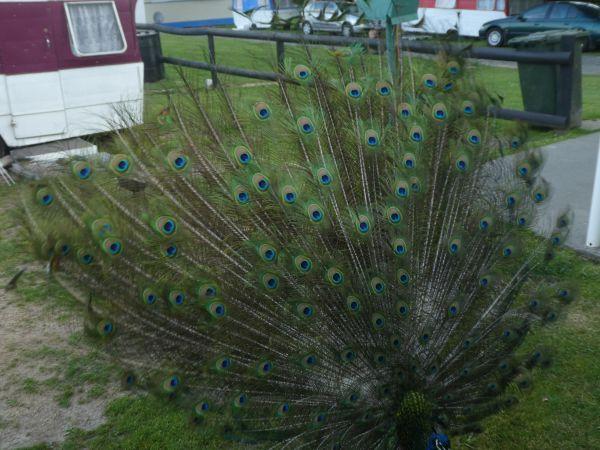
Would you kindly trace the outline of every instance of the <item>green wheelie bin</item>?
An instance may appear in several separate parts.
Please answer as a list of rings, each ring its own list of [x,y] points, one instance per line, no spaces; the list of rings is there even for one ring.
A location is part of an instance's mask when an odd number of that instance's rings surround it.
[[[581,60],[582,48],[588,38],[588,32],[577,30],[554,30],[534,33],[526,36],[511,39],[507,44],[519,50],[536,52],[545,51],[566,51],[573,50],[573,65],[569,76],[565,76],[564,68],[558,64],[546,64],[518,62],[518,70],[524,107],[526,111],[557,115],[561,115],[567,117],[566,127],[578,127],[581,123],[582,96],[581,83]],[[571,92],[569,96],[568,92],[569,88]]]

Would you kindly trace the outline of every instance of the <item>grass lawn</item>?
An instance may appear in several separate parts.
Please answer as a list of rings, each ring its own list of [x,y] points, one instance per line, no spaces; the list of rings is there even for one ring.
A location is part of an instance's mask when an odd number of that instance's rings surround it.
[[[529,449],[587,449],[600,448],[600,430],[597,419],[600,415],[600,361],[597,357],[600,326],[600,266],[566,249],[559,251],[558,257],[542,270],[544,274],[577,282],[581,288],[582,298],[572,305],[558,322],[529,336],[522,351],[526,351],[541,343],[547,344],[556,350],[555,364],[550,368],[536,372],[531,392],[519,395],[521,400],[516,406],[486,420],[483,434],[453,438],[453,448],[464,449],[514,450]],[[111,401],[106,410],[107,423],[90,431],[74,429],[68,433],[66,441],[59,446],[64,449],[188,449],[193,448],[212,449],[237,448],[240,444],[222,439],[213,429],[191,426],[186,413],[167,401],[140,392]],[[217,63],[261,70],[272,70],[272,60],[275,54],[275,45],[217,39]],[[517,71],[510,69],[477,67],[481,77],[493,91],[503,96],[507,107],[522,108]],[[68,361],[61,379],[67,388],[73,383],[96,383],[102,387],[109,376],[106,367],[97,367],[99,361],[83,358],[77,359],[76,376],[72,373],[74,362]],[[186,38],[163,36],[163,54],[202,60],[206,59],[206,40],[202,38]],[[0,275],[4,278],[15,271],[15,265],[31,260],[13,237],[0,242]],[[147,116],[150,121],[165,102],[161,91],[178,88],[177,76],[173,67],[167,67],[167,80],[147,87]],[[584,77],[584,118],[600,118],[600,77]],[[25,282],[19,285],[15,294],[33,301],[49,301],[46,284],[35,283],[34,274],[28,274]],[[78,314],[82,307],[59,286],[52,284],[50,292],[68,310]],[[0,211],[7,211],[14,200],[17,188],[0,187]],[[240,86],[250,80],[231,77],[224,80],[235,89],[245,89],[248,95],[258,95],[256,90]],[[534,132],[534,140],[543,143],[557,139],[556,132]],[[0,223],[6,228],[11,228],[9,214],[4,214]],[[56,408],[65,407],[64,395],[56,398]],[[195,71],[199,81],[210,76],[206,71]],[[39,388],[29,381],[24,388],[34,391]],[[290,47],[289,55],[299,54],[300,48]],[[36,449],[55,448],[42,443]],[[579,132],[571,132],[558,137],[569,137]],[[100,381],[94,378],[93,373],[100,373]],[[81,374],[88,376],[82,381]]]
[[[275,44],[258,41],[242,41],[224,38],[215,38],[217,64],[263,71],[273,71],[276,54]],[[518,72],[514,69],[494,67],[480,65],[475,68],[479,77],[492,94],[496,94],[503,98],[504,106],[513,109],[523,109]],[[206,37],[191,36],[186,37],[162,34],[161,39],[164,55],[200,61],[208,61],[208,46]],[[582,80],[583,98],[583,119],[600,119],[600,76],[584,75]],[[166,65],[166,77],[164,81],[147,86],[148,119],[152,118],[164,103],[164,98],[159,92],[175,88],[179,85],[178,76],[173,65]],[[558,131],[534,129],[531,133],[530,139],[536,147],[585,134],[583,130]],[[221,76],[227,86],[251,91],[248,95],[255,95],[258,89],[241,86],[261,81],[233,76]],[[286,56],[296,61],[303,61],[303,49],[296,45],[286,45]],[[209,71],[191,70],[187,72],[201,84],[211,76]],[[317,49],[317,55],[326,51],[322,49]]]

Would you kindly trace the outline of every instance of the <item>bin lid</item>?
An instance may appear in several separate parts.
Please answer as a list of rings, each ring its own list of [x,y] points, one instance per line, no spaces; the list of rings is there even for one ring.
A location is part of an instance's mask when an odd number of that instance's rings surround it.
[[[544,44],[554,44],[560,42],[561,38],[567,36],[571,36],[575,38],[586,38],[589,36],[589,32],[584,30],[570,29],[568,30],[552,30],[533,33],[528,35],[511,39],[508,42],[509,45],[518,47],[521,46],[526,46]]]

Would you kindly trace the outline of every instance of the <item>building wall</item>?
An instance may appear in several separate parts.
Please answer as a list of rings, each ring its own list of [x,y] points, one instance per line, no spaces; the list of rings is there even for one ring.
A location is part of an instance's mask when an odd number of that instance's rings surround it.
[[[450,8],[476,10],[504,10],[507,3],[508,3],[509,14],[518,14],[538,4],[544,3],[544,0],[460,0],[420,0],[419,5],[422,8]]]
[[[131,0],[115,0],[117,10],[127,47],[124,51],[103,55],[78,56],[73,50],[63,2],[55,1],[0,2],[0,137],[10,147],[29,145],[114,129],[113,125],[119,123],[118,108],[126,108],[140,120],[143,102],[143,65],[140,59],[139,47],[135,32],[134,5]]]
[[[56,1],[0,2],[0,73],[8,75],[55,71],[60,69],[129,63],[140,61],[139,47],[135,32],[134,13],[134,4],[128,0],[115,0],[116,6],[127,47],[126,53],[81,57],[74,54],[71,47],[66,15],[63,2]]]
[[[146,0],[146,18],[149,23],[154,23],[173,24],[181,26],[195,26],[218,25],[233,24],[231,9],[231,0]]]

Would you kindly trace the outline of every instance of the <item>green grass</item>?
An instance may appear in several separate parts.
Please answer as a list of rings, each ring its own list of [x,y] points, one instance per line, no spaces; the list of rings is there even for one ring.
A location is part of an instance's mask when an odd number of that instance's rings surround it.
[[[28,394],[34,394],[43,392],[51,392],[58,406],[63,407],[69,407],[73,397],[77,394],[82,394],[79,402],[85,402],[100,397],[105,394],[107,385],[113,380],[118,372],[118,369],[109,363],[104,355],[93,348],[93,343],[82,340],[81,333],[75,333],[77,337],[76,345],[70,342],[70,346],[65,349],[58,349],[48,346],[22,351],[20,361],[44,361],[44,366],[40,372],[43,376],[41,380],[29,377],[25,378],[21,381],[21,392]],[[81,354],[77,354],[83,348],[88,352]]]
[[[109,382],[114,379],[118,371],[100,351],[94,349],[94,343],[84,340],[81,333],[73,333],[77,338],[69,338],[70,346],[65,349],[58,349],[47,346],[24,351],[21,356],[26,360],[45,361],[46,365],[44,375],[48,377],[42,381],[31,378],[24,379],[22,383],[22,390],[27,393],[36,393],[42,389],[51,391],[57,404],[62,407],[69,407],[73,397],[77,394],[83,394],[80,402],[85,402],[103,395]],[[83,347],[88,352],[78,354]],[[71,339],[76,343],[72,343]]]
[[[527,338],[523,351],[530,350],[540,343],[556,350],[555,363],[550,369],[535,372],[533,391],[522,396],[519,404],[513,408],[491,417],[484,422],[485,432],[472,440],[469,447],[467,439],[461,439],[459,448],[510,450],[517,449],[540,449],[551,448],[564,450],[600,448],[600,435],[597,417],[600,413],[600,392],[597,381],[600,377],[600,363],[595,354],[598,347],[598,333],[600,329],[600,306],[597,300],[600,289],[600,265],[582,258],[571,250],[561,250],[556,259],[544,270],[545,274],[574,282],[581,288],[582,298],[568,308],[564,317],[557,324],[541,329]]]
[[[236,40],[224,38],[215,38],[217,64],[263,71],[274,71],[275,54],[275,44],[256,41]],[[523,106],[518,71],[513,69],[485,66],[481,65],[476,67],[478,77],[491,93],[502,97],[504,107],[523,110]],[[208,62],[208,46],[206,37],[185,37],[162,34],[161,39],[164,55]],[[181,84],[176,67],[166,64],[166,79],[160,82],[146,85],[146,120],[154,120],[158,112],[165,104],[164,92],[179,88]],[[584,120],[600,118],[600,76],[592,75],[584,75],[582,80],[583,98],[583,106],[582,115]],[[534,146],[540,146],[589,133],[579,129],[564,131],[533,129],[530,134],[530,143]],[[240,77],[220,75],[220,79],[231,89],[244,91],[239,95],[260,97],[261,87],[242,87],[248,84],[260,83],[262,81]],[[204,81],[210,78],[210,72],[202,70],[185,69],[187,75],[200,85],[204,85]],[[304,61],[303,50],[300,46],[286,45],[286,56],[296,61]],[[323,48],[312,47],[317,55],[323,55],[328,51]]]
[[[62,446],[63,450],[74,450],[83,448],[94,449],[194,449],[233,449],[238,448],[238,443],[224,439],[218,434],[216,430],[192,424],[189,419],[189,415],[175,404],[149,396],[143,396],[121,398],[112,402],[106,411],[107,423],[95,430],[88,432],[77,429],[71,430]]]
[[[504,107],[515,109],[523,109],[523,104],[519,80],[518,71],[513,69],[485,66],[478,66],[478,77],[491,92],[504,98]],[[583,75],[582,79],[583,99],[583,110],[582,115],[583,119],[595,119],[600,118],[600,76],[596,75]]]
[[[27,377],[29,378],[25,378],[22,382],[22,388],[23,392],[30,394],[34,394],[38,392],[39,390],[40,384],[38,380],[31,378]]]
[[[15,365],[35,362],[39,366],[37,378],[35,373],[19,381],[21,393],[31,395],[50,392],[58,407],[69,407],[75,395],[79,395],[80,402],[85,402],[101,396],[105,393],[106,387],[115,376],[116,368],[108,363],[106,357],[101,352],[90,347],[90,343],[83,336],[82,330],[70,334],[68,340],[59,347],[49,344],[44,344],[37,347],[18,348],[18,356],[6,367],[11,370]],[[31,305],[42,307],[44,312],[58,323],[67,322],[82,314],[83,306],[54,280],[50,279],[43,274],[40,267],[30,266],[18,281],[12,301],[24,307]],[[29,264],[35,259],[26,241],[24,231],[16,226],[19,216],[9,213],[9,206],[18,201],[18,189],[1,186],[0,191],[0,226],[7,239],[0,240],[0,279],[7,280],[18,272],[18,267]],[[27,327],[27,318],[23,325]]]

